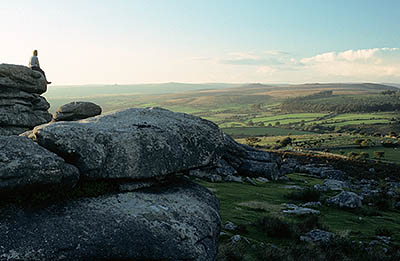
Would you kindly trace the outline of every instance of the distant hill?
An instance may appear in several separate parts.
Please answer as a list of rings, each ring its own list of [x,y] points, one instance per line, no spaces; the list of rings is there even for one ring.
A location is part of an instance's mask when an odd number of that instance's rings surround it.
[[[325,90],[318,89],[321,91],[304,96],[291,97],[283,101],[280,107],[282,111],[287,112],[308,112],[308,113],[317,111],[322,112],[348,113],[353,112],[358,113],[363,112],[396,111],[400,110],[400,93],[399,89],[395,87],[377,84],[362,84],[358,85],[352,85],[347,89],[343,89],[343,85],[339,87],[341,91],[338,91],[331,86]],[[355,93],[348,93],[349,89],[357,92]]]
[[[385,85],[392,86],[398,88],[400,88],[400,83],[382,83]]]
[[[241,84],[219,83],[189,84],[187,83],[173,83],[151,84],[119,85],[93,85],[71,86],[51,86],[44,95],[49,101],[51,105],[51,110],[53,113],[57,107],[69,102],[82,100],[94,102],[102,106],[105,112],[130,107],[157,106],[162,106],[167,108],[180,107],[178,110],[189,111],[200,109],[217,109],[220,107],[239,106],[245,104],[268,104],[279,103],[288,98],[311,95],[323,91],[332,90],[334,95],[361,95],[378,94],[385,90],[397,90],[396,87],[381,84],[361,83],[363,84],[340,83],[321,84],[315,83],[297,85],[279,84],[263,84],[257,83]]]
[[[76,97],[99,96],[109,95],[132,94],[138,94],[142,95],[147,94],[155,94],[178,93],[188,91],[211,89],[219,89],[230,88],[240,86],[239,84],[224,84],[218,83],[214,84],[210,83],[202,84],[175,83],[171,82],[172,83],[150,84],[119,85],[118,84],[110,85],[69,85],[51,86],[48,90],[46,94],[49,97]]]

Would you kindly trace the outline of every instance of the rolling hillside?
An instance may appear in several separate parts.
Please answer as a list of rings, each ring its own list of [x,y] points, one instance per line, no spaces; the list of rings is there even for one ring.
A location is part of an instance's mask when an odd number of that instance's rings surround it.
[[[45,96],[51,104],[51,111],[53,112],[60,106],[71,101],[85,100],[94,102],[102,106],[105,112],[131,107],[156,106],[162,106],[174,110],[191,112],[194,111],[227,108],[233,107],[236,108],[245,105],[257,104],[270,105],[278,103],[289,97],[304,96],[326,90],[333,90],[333,94],[352,95],[377,94],[385,90],[397,90],[397,88],[385,85],[365,83],[363,84],[341,84],[337,83],[327,84],[278,85],[250,84],[225,84],[223,83],[205,84],[166,83],[161,84],[121,85],[93,85],[71,86],[50,86]]]

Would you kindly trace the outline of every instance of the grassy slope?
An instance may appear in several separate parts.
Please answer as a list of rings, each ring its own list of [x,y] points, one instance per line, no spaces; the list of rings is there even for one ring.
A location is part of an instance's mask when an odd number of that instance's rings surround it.
[[[230,221],[236,224],[243,224],[247,226],[250,233],[242,235],[252,239],[266,243],[270,242],[284,244],[285,242],[273,238],[269,238],[258,230],[252,224],[265,215],[279,217],[291,222],[299,221],[302,218],[289,216],[280,213],[283,208],[282,203],[292,203],[299,204],[299,202],[286,199],[285,196],[293,190],[283,188],[284,185],[296,185],[304,187],[310,187],[316,184],[321,184],[323,180],[298,174],[289,174],[293,181],[289,182],[276,182],[263,184],[259,183],[255,186],[247,184],[229,183],[213,183],[202,181],[197,181],[216,193],[221,202],[221,214],[223,223]],[[368,216],[368,207],[364,206],[361,210],[345,210],[324,206],[319,209],[321,212],[320,219],[325,226],[331,231],[341,235],[349,235],[355,239],[366,240],[372,240],[375,236],[375,230],[381,227],[385,227],[395,231],[400,231],[400,211],[379,211],[381,216]],[[322,198],[323,200],[338,193],[339,192],[328,192],[323,194]],[[399,243],[400,239],[400,233],[395,233],[393,236],[394,241]],[[359,217],[362,217],[361,222]]]
[[[379,151],[385,152],[384,153],[384,157],[382,160],[386,161],[393,162],[400,164],[400,148],[386,148],[381,146],[377,146],[377,147],[358,149],[360,148],[344,149],[335,149],[331,150],[330,149],[331,153],[342,154],[344,151],[344,154],[348,154],[350,152],[361,153],[363,152],[368,153],[370,159],[374,158],[374,152]]]

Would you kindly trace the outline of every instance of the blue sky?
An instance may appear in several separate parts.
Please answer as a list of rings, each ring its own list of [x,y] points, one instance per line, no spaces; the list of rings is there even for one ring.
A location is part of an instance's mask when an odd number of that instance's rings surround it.
[[[396,0],[293,0],[265,1],[257,0],[213,0],[192,1],[188,0],[81,0],[59,1],[43,0],[29,1],[2,1],[0,12],[1,36],[0,63],[26,64],[33,49],[38,49],[41,64],[48,74],[50,79],[57,84],[115,83],[121,84],[155,82],[284,82],[298,83],[309,82],[400,82],[400,32],[399,27],[400,1]]]

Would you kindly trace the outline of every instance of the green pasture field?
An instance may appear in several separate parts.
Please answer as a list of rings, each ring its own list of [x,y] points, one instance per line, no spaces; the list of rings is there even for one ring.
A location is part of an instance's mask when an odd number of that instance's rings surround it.
[[[236,136],[279,136],[292,134],[290,135],[296,135],[311,134],[311,132],[301,131],[290,129],[279,128],[273,127],[239,127],[237,128],[222,128],[223,131],[228,134],[235,137]]]
[[[387,148],[380,146],[376,146],[378,147],[362,148],[356,148],[338,149],[334,149],[330,150],[331,153],[340,154],[344,153],[344,155],[346,155],[350,152],[360,153],[363,152],[368,153],[370,159],[374,159],[374,157],[373,153],[376,151],[383,151],[384,153],[384,157],[380,160],[398,163],[400,163],[400,148]]]
[[[314,118],[322,117],[328,114],[324,113],[294,113],[292,114],[283,114],[271,116],[264,117],[258,118],[254,118],[253,122],[268,121],[274,121],[286,119],[295,119]]]
[[[331,125],[339,127],[348,125],[363,124],[382,124],[389,123],[389,119],[382,119],[372,120],[374,119],[368,120],[364,119],[362,120],[352,120],[335,123],[331,123],[323,124],[321,125]]]
[[[340,127],[340,126],[364,124],[384,124],[390,122],[392,118],[400,117],[400,114],[396,113],[388,112],[386,113],[356,113],[340,114],[336,116],[330,117],[324,120],[310,121],[305,122],[306,125],[316,124],[330,126],[336,126]]]
[[[298,174],[288,174],[292,181],[288,182],[272,182],[263,184],[258,182],[256,186],[244,183],[212,183],[204,181],[197,181],[202,185],[215,192],[220,201],[221,206],[220,211],[223,223],[230,221],[238,225],[241,224],[247,227],[249,233],[241,235],[251,240],[255,240],[259,242],[279,244],[281,245],[290,244],[290,240],[281,240],[269,237],[258,230],[253,224],[260,218],[264,216],[273,216],[281,218],[289,222],[301,221],[300,217],[287,216],[282,213],[283,203],[300,203],[286,198],[284,196],[295,190],[283,188],[284,185],[296,185],[304,187],[311,187],[316,184],[321,184],[322,180],[318,178],[314,178]],[[322,224],[326,226],[331,231],[341,235],[347,235],[356,240],[370,240],[375,239],[375,230],[378,228],[387,228],[393,231],[400,231],[400,212],[395,210],[387,211],[379,211],[380,216],[369,216],[366,214],[368,207],[364,205],[361,210],[345,210],[332,207],[322,206],[320,218]],[[321,202],[327,198],[335,195],[340,192],[327,192],[322,194]],[[395,233],[392,238],[393,242],[400,242],[400,233]],[[229,236],[228,238],[233,235],[230,231],[225,231]]]
[[[309,142],[313,143],[318,141],[318,144],[313,144],[313,148],[322,148],[342,146],[356,146],[354,142],[355,139],[366,138],[360,135],[344,134],[326,134],[306,133],[300,134],[290,133],[293,135],[278,135],[267,137],[259,137],[261,141],[256,144],[261,145],[274,145],[279,141],[289,136],[290,136],[293,142]],[[378,142],[381,140],[372,136],[373,142]],[[242,139],[238,139],[238,141],[243,143],[246,140]],[[291,147],[295,147],[294,143]]]
[[[255,123],[262,122],[265,124],[269,124],[270,123],[274,125],[275,123],[279,121],[281,125],[282,124],[298,123],[302,121],[302,120],[307,121],[312,121],[318,118],[323,117],[327,114],[317,113],[297,113],[293,114],[285,114],[266,116],[252,118],[247,121],[247,122],[251,120]]]
[[[390,118],[396,115],[392,113],[349,113],[347,114],[341,114],[334,117],[331,119],[338,120],[355,120],[362,119],[367,120],[386,118]]]

